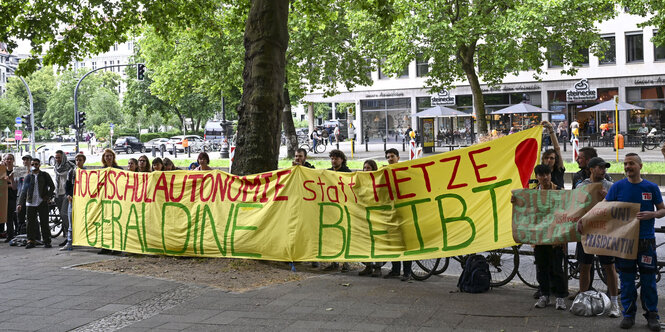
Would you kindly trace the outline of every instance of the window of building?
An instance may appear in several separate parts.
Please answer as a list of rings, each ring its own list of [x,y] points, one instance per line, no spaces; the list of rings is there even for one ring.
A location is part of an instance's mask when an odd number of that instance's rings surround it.
[[[563,66],[563,55],[561,52],[561,46],[559,45],[553,45],[549,47],[548,48],[547,53],[548,63],[548,67],[551,68],[558,68]]]
[[[416,76],[419,77],[426,77],[429,71],[429,66],[428,59],[424,59],[422,54],[419,54],[416,58]]]
[[[129,41],[127,42],[128,50],[132,50],[133,48],[133,41]]]
[[[661,116],[662,112],[665,111],[665,86],[655,86],[651,87],[642,87],[626,88],[626,102],[643,107],[643,110],[633,110],[629,111],[629,120],[628,122],[629,132],[636,131],[643,123],[650,129],[655,128],[658,130],[665,128],[665,117]]]
[[[113,51],[118,51],[118,45],[116,42],[113,47]]]
[[[110,61],[110,66],[114,66],[114,61]],[[114,67],[112,67],[109,69],[113,72],[114,71]]]
[[[641,62],[644,60],[643,53],[643,36],[642,32],[627,32],[625,36],[626,42],[626,62],[630,63],[631,62]]]
[[[472,106],[473,104],[473,99],[471,95],[460,95],[456,96],[456,105],[459,106]]]
[[[615,64],[616,62],[616,38],[614,34],[610,35],[606,35],[602,36],[602,39],[608,43],[608,47],[603,56],[600,57],[599,62],[601,64]]]
[[[589,49],[587,48],[580,48],[578,51],[578,52],[581,56],[581,60],[575,62],[574,65],[574,66],[579,67],[589,66]]]
[[[654,45],[654,58],[656,61],[660,61],[665,60],[665,45],[661,45],[659,46],[655,44]],[[657,30],[654,30],[653,35],[654,33],[654,37],[658,34]]]
[[[418,112],[426,109],[431,108],[431,97],[427,96],[429,97],[416,97],[417,111]]]
[[[96,62],[93,61],[92,64],[92,69],[95,70],[96,68]]]
[[[389,75],[382,70],[382,65],[385,61],[385,59],[381,60],[378,66],[378,78],[381,79],[390,79]],[[408,78],[409,76],[409,71],[408,64],[407,64],[404,69],[399,75],[398,78]]]

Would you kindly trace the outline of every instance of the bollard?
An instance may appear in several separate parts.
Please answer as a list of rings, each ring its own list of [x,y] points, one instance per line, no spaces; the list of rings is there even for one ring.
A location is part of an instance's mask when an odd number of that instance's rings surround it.
[[[336,138],[336,149],[340,150],[339,149],[339,140],[340,139]]]
[[[152,150],[151,148],[152,156],[153,158],[156,157],[156,148],[153,146]]]
[[[189,146],[185,149],[187,149],[188,158],[191,158],[191,148]]]
[[[365,147],[367,153],[368,151],[368,139],[366,135],[365,140]]]
[[[177,158],[177,149],[174,143],[173,150],[173,154],[174,158]]]
[[[403,138],[402,143],[402,151],[405,152],[405,138]]]
[[[564,139],[563,142],[563,150],[564,152],[567,151],[566,147],[567,139]]]
[[[161,146],[160,149],[160,153],[162,160],[164,157],[165,147],[163,146]]]
[[[353,139],[351,139],[351,156],[352,160],[354,158],[355,146],[355,140]]]
[[[383,151],[386,151],[387,149],[387,140],[384,136],[383,140],[384,146]]]
[[[645,137],[643,136],[641,140],[642,141],[641,144],[641,152],[645,152]]]

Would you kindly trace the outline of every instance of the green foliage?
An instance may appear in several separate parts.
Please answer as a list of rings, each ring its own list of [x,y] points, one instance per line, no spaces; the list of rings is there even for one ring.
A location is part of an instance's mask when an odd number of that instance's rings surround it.
[[[53,67],[47,66],[24,77],[27,84],[31,91],[33,99],[33,105],[35,117],[35,124],[37,127],[46,125],[43,119],[44,115],[47,111],[47,105],[51,98],[55,90],[55,77],[53,73]],[[27,91],[24,85],[18,77],[10,77],[7,84],[7,97],[20,102],[22,106],[23,114],[29,113],[29,99]]]
[[[19,99],[18,101],[15,97],[8,96],[0,98],[0,130],[4,130],[4,128],[9,128],[13,132],[16,117],[27,113],[24,108],[24,106]]]
[[[659,33],[655,34],[651,41],[660,46],[665,46],[665,33],[661,33],[661,31],[665,31],[665,2],[660,0],[623,0],[618,1],[623,8],[626,8],[629,13],[645,17],[645,21],[637,25],[642,28],[649,26],[653,26]]]
[[[40,129],[36,131],[35,132],[35,141],[40,142],[47,141],[51,139],[51,137],[52,131],[45,129]],[[29,132],[25,131],[24,132],[24,137],[29,137]]]

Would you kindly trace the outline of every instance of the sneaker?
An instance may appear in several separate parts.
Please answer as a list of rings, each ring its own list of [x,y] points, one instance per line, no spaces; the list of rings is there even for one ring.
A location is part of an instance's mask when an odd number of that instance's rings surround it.
[[[345,273],[350,271],[350,267],[349,263],[346,263],[346,262],[342,264],[341,272]]]
[[[49,243],[45,244],[44,243],[44,248],[52,248],[52,245]]]
[[[335,271],[339,268],[339,264],[337,263],[331,263],[331,264],[322,270],[327,271]]]
[[[68,244],[69,245],[66,245],[59,249],[61,251],[70,251],[72,250],[72,246]]]
[[[565,299],[563,298],[556,298],[556,302],[555,307],[556,310],[566,310],[566,306]]]
[[[29,242],[26,246],[25,248],[28,249],[35,248],[35,243],[31,242]]]
[[[649,312],[645,314],[645,316],[647,320],[647,324],[648,328],[652,331],[660,331],[661,327],[658,318],[658,314],[655,312]]]
[[[373,268],[371,267],[371,263],[364,268],[364,269],[357,274],[360,276],[368,276],[372,274],[373,272]]]
[[[68,242],[67,240],[66,240],[62,242],[57,246],[61,247],[65,246]]]
[[[635,318],[633,317],[624,317],[620,324],[620,328],[625,329],[629,329],[633,326],[635,322]]]
[[[617,303],[612,303],[608,313],[608,316],[613,318],[617,318],[621,316],[621,313]]]
[[[396,278],[400,276],[399,272],[396,273],[392,271],[390,272],[382,278],[388,279],[392,278]]]
[[[411,274],[404,274],[401,278],[400,280],[402,281],[406,281],[413,280],[413,278]]]
[[[534,305],[535,308],[544,308],[549,305],[549,297],[547,296],[541,296],[538,300]]]

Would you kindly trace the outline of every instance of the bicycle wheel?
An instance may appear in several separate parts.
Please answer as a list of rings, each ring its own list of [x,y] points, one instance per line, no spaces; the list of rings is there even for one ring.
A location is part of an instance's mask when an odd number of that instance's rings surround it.
[[[607,276],[603,267],[598,258],[599,257],[594,257],[594,268],[601,281],[606,285],[607,285],[607,280],[606,278]]]
[[[316,153],[321,153],[325,152],[326,148],[326,145],[322,144],[317,144],[316,149]]]
[[[439,265],[440,258],[435,259],[419,260],[415,261],[417,269],[412,269],[412,275],[414,279],[419,281],[423,281],[427,279],[432,275],[432,271],[436,270],[438,263]]]
[[[645,144],[645,149],[649,150],[653,150],[654,149],[660,145],[654,138],[647,138],[647,140]]]
[[[487,260],[492,278],[490,282],[490,287],[497,287],[505,285],[512,280],[517,273],[517,270],[519,266],[519,256],[517,246],[504,248],[481,253]]]
[[[58,236],[62,233],[62,221],[59,214],[59,209],[55,206],[54,206],[49,209],[49,227],[51,235],[52,238],[56,238]]]
[[[520,245],[519,248],[520,261],[517,273],[518,278],[526,285],[532,288],[538,288],[538,284],[536,276],[535,256],[533,249],[530,245]]]
[[[302,149],[303,149],[308,152],[310,152],[311,151],[310,146],[309,144],[305,143],[302,144],[298,147]]]
[[[431,273],[434,275],[438,275],[443,273],[444,272],[445,272],[449,265],[450,259],[449,257],[442,258],[442,261],[439,262],[438,268],[434,271]]]

